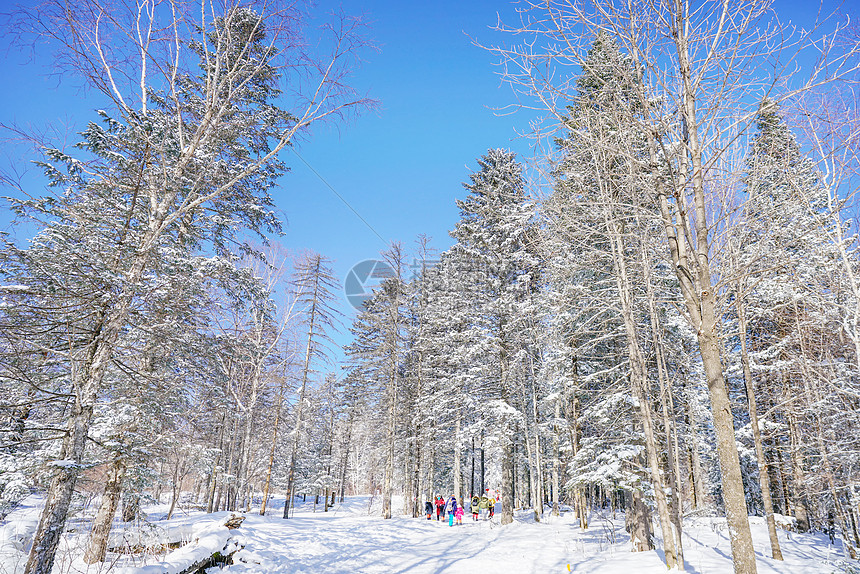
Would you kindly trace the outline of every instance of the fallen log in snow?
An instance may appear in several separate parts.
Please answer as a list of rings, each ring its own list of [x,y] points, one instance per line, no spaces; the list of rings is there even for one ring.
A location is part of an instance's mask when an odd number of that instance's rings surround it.
[[[141,567],[120,569],[118,574],[196,574],[206,568],[227,563],[231,555],[243,547],[240,543],[235,532],[224,523],[216,526],[211,526],[196,534],[193,541],[170,553],[160,562]],[[235,529],[236,517],[232,517],[229,521]]]

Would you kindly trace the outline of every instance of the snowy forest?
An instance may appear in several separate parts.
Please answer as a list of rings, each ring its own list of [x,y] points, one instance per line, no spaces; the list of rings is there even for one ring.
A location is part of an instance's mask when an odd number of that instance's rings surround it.
[[[360,19],[341,15],[327,27],[324,55],[303,50],[301,8],[264,2],[49,2],[12,14],[18,42],[48,41],[65,71],[83,78],[104,103],[72,147],[37,141],[47,190],[25,189],[4,173],[8,209],[26,242],[0,235],[0,511],[3,517],[34,492],[45,500],[22,573],[50,574],[70,520],[86,505],[93,514],[81,557],[88,565],[105,561],[114,524],[137,520],[144,505],[166,500],[168,521],[181,506],[272,515],[271,500],[280,496],[279,520],[310,499],[323,513],[353,494],[381,500],[381,517],[423,517],[425,502],[440,494],[466,500],[489,489],[499,492],[499,524],[505,526],[526,509],[535,523],[566,512],[585,530],[596,508],[622,512],[633,552],[651,551],[659,538],[665,567],[683,569],[685,516],[725,516],[735,573],[757,572],[749,517],[765,518],[771,559],[782,560],[779,530],[828,533],[856,560],[860,545],[860,269],[858,237],[860,28],[844,15],[799,29],[779,21],[778,5],[748,0],[644,2],[525,2],[517,22],[497,24],[498,44],[485,46],[520,113],[535,113],[533,157],[519,157],[498,141],[475,153],[446,250],[424,235],[403,239],[378,255],[374,282],[355,314],[346,311],[342,283],[326,254],[295,251],[273,207],[272,190],[289,176],[285,150],[312,136],[316,124],[344,123],[378,105],[349,86],[368,33]]]

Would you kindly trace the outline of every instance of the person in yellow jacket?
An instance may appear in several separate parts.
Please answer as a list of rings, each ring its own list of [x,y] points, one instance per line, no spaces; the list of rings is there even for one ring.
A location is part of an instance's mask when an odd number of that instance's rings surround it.
[[[489,518],[492,519],[494,515],[495,506],[496,504],[496,499],[493,497],[489,497],[488,502]]]
[[[483,519],[485,513],[488,509],[489,505],[489,501],[488,497],[484,495],[480,497],[478,508]]]

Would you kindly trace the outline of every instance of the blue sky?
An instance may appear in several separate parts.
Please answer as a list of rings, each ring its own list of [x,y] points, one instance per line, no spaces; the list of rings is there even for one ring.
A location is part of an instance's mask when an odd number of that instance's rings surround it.
[[[409,247],[418,234],[428,234],[442,250],[451,244],[447,236],[459,214],[453,199],[465,196],[461,183],[467,180],[476,158],[493,146],[528,152],[528,141],[516,137],[515,126],[527,127],[527,116],[498,117],[491,108],[510,103],[510,88],[500,85],[491,54],[474,45],[466,33],[487,39],[496,35],[487,28],[496,22],[499,7],[511,11],[508,5],[488,1],[416,3],[375,0],[359,3],[371,22],[371,34],[381,51],[367,53],[363,67],[355,73],[355,85],[380,101],[380,111],[369,113],[349,125],[315,130],[314,136],[299,149],[301,156],[373,227],[373,232],[309,169],[293,157],[286,156],[293,169],[276,197],[288,220],[287,240],[335,258],[342,277],[353,263],[372,257],[390,241],[399,240]],[[343,8],[349,13],[352,8],[347,2]]]
[[[292,169],[273,194],[286,223],[283,244],[294,251],[312,249],[335,260],[335,274],[342,279],[356,262],[376,257],[389,241],[401,241],[409,250],[418,234],[427,234],[441,251],[452,243],[447,234],[460,216],[454,200],[466,195],[462,185],[476,166],[475,159],[491,147],[509,148],[521,155],[529,153],[529,141],[516,136],[527,129],[530,118],[526,113],[500,117],[492,110],[514,101],[510,88],[500,83],[493,55],[474,45],[470,35],[488,43],[503,43],[511,39],[490,30],[500,12],[505,22],[514,20],[514,6],[506,1],[466,0],[423,2],[389,0],[323,0],[315,10],[322,14],[342,7],[347,14],[364,13],[371,23],[370,37],[380,50],[365,52],[363,66],[355,72],[353,83],[361,91],[380,101],[380,108],[346,125],[320,126],[296,149],[313,171],[289,151],[283,158]],[[6,50],[0,63],[5,89],[0,91],[0,113],[3,121],[35,126],[68,126],[69,135],[94,117],[92,111],[101,105],[73,87],[75,83],[45,76],[49,69],[43,60],[29,63],[21,52]],[[818,4],[779,0],[775,4],[782,17],[803,23],[813,21]],[[6,145],[1,162],[27,160],[16,147]],[[0,230],[11,231],[8,214],[0,213]],[[350,205],[345,206],[328,184]],[[343,311],[352,313],[344,298]]]

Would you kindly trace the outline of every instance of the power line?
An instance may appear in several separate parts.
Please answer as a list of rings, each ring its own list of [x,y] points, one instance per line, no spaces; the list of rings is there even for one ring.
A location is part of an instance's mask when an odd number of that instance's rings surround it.
[[[375,230],[361,214],[346,201],[344,197],[339,194],[333,186],[315,169],[300,155],[294,146],[289,146],[295,154],[336,196],[345,205],[385,244],[388,248],[389,243]]]

